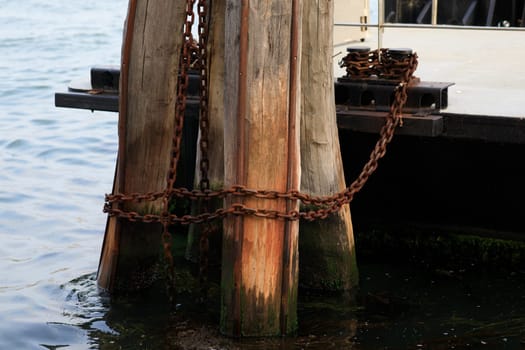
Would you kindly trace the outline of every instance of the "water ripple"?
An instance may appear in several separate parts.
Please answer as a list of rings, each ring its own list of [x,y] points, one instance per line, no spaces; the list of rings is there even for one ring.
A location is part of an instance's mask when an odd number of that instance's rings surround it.
[[[92,275],[88,277],[89,286],[80,287],[74,283],[65,284],[89,294],[89,302],[66,300],[67,291],[58,288],[61,284],[96,268],[105,221],[101,208],[104,194],[112,184],[116,147],[116,115],[79,110],[54,108],[54,92],[67,90],[68,81],[81,77],[89,77],[89,67],[98,64],[119,64],[123,22],[127,7],[127,0],[96,0],[85,2],[65,0],[27,0],[22,1],[0,0],[0,77],[0,164],[2,169],[0,176],[0,349],[54,349],[67,345],[69,349],[98,348],[87,335],[90,328],[108,331],[102,319],[105,309],[98,304]],[[67,316],[67,308],[76,310]]]
[[[55,158],[59,156],[75,154],[77,154],[81,153],[79,148],[72,148],[60,147],[58,148],[54,148],[48,149],[37,154],[38,159],[39,158]]]
[[[42,126],[55,125],[57,124],[57,120],[51,119],[34,119],[30,121],[37,126]]]
[[[6,147],[7,149],[12,150],[20,149],[22,150],[29,149],[31,144],[30,143],[29,141],[22,139],[16,139],[16,140],[9,142]]]
[[[32,199],[33,197],[29,195],[21,193],[16,193],[10,192],[8,193],[0,192],[0,203],[19,204],[26,202]],[[11,216],[15,215],[20,218],[21,217],[19,213],[12,213]],[[7,212],[4,212],[2,215],[7,216]]]

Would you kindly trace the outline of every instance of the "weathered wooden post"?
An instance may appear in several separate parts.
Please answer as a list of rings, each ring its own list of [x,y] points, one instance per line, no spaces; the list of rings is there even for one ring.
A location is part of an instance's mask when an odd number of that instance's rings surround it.
[[[299,188],[300,174],[299,134],[298,128],[300,95],[300,54],[301,0],[226,0],[225,59],[227,66],[225,77],[225,187],[239,184],[251,189],[269,189],[284,192]],[[297,209],[296,203],[282,199],[275,199],[235,196],[226,201],[227,206],[234,204],[239,212],[244,212],[245,207],[258,210],[262,217],[251,215],[230,216],[225,220],[223,242],[221,331],[226,334],[236,336],[269,336],[289,333],[297,327],[296,313],[297,299],[298,255],[297,247],[298,222],[269,217],[272,211],[286,212]]]
[[[167,175],[170,164],[174,122],[176,87],[182,41],[181,26],[184,21],[186,4],[182,1],[160,0],[154,1],[130,0],[122,54],[119,117],[119,151],[114,193],[144,193],[162,191],[166,188]],[[160,224],[133,222],[110,217],[107,225],[98,273],[98,283],[102,288],[112,291],[121,291],[144,287],[150,282],[159,261],[162,229]],[[123,209],[141,214],[159,214],[162,210],[162,199],[151,202],[136,203],[130,202],[122,205]]]
[[[340,149],[334,100],[334,89],[332,56],[334,1],[304,0],[301,78],[302,93],[301,106],[301,164],[302,168],[301,191],[314,196],[327,196],[341,191],[346,188]],[[300,282],[304,287],[328,291],[347,291],[358,285],[358,278],[354,241],[349,206],[345,205],[342,210],[326,219],[311,222],[300,221]]]

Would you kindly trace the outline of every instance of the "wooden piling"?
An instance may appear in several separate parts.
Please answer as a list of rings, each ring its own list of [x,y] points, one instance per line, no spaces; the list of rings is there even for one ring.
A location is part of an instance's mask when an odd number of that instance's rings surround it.
[[[171,147],[173,134],[177,78],[182,41],[181,26],[185,17],[185,2],[165,0],[150,1],[138,0],[130,0],[122,53],[119,117],[119,153],[114,188],[114,193],[144,193],[164,190],[171,158]],[[161,225],[132,222],[111,217],[107,224],[98,273],[98,283],[101,288],[114,292],[123,292],[146,287],[153,281],[160,255],[161,239]],[[160,214],[162,210],[162,200],[153,202],[127,203],[121,208],[141,214]]]
[[[303,44],[301,74],[302,88],[301,113],[301,164],[302,168],[301,191],[316,196],[330,195],[341,191],[346,188],[341,156],[335,110],[332,54],[334,1],[304,0],[303,19]],[[311,222],[301,221],[300,226],[301,236],[299,246],[301,256],[300,265],[300,281],[302,286],[313,289],[328,291],[349,291],[358,285],[358,278],[352,225],[349,206],[345,205],[341,211],[324,220],[319,220]]]
[[[240,184],[252,189],[271,189],[283,192],[292,189],[298,190],[300,175],[299,135],[298,126],[300,86],[298,66],[300,62],[300,19],[301,1],[261,0],[226,0],[225,59],[227,66],[225,77],[225,126],[224,130],[225,148],[225,186]],[[240,336],[270,336],[288,333],[296,329],[298,254],[297,249],[298,221],[249,216],[226,217],[224,225],[223,247],[221,331],[227,335]],[[237,202],[249,208],[276,210],[283,212],[298,208],[294,202],[287,205],[285,199],[270,199],[234,197],[226,201],[227,206]]]

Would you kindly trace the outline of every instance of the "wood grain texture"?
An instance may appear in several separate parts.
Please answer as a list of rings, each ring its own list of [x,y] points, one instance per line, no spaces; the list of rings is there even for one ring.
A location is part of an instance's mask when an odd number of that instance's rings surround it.
[[[238,65],[240,60],[239,52],[240,48],[239,44],[241,20],[241,6],[248,0],[226,0],[225,23],[225,41],[224,120],[224,176],[225,186],[238,183],[237,161],[235,157],[239,146],[237,116],[239,97],[239,69]],[[234,228],[242,226],[242,217],[236,217],[223,220],[223,238],[221,284],[221,319],[220,324],[221,332],[233,336],[239,336],[241,332],[240,317],[240,267],[241,263],[240,256],[242,245],[240,231]],[[242,201],[235,198],[225,198],[225,206],[229,207],[235,202]],[[232,70],[232,66],[237,68]]]
[[[290,67],[292,8],[291,3],[277,0],[269,1],[251,0],[239,3],[232,1],[227,2],[226,23],[226,59],[227,65],[225,87],[225,175],[226,187],[238,183],[254,189],[271,189],[285,192],[292,183],[299,183],[300,170],[298,136],[291,136],[295,139],[290,141],[290,109],[299,105],[290,106],[290,79],[296,79],[299,86],[298,74],[291,76]],[[234,335],[240,323],[240,335],[264,336],[281,334],[280,319],[283,278],[283,254],[286,223],[282,220],[246,216],[241,219],[228,217],[225,223],[223,261],[223,303],[222,332]],[[286,211],[286,202],[282,200],[243,198],[244,205],[253,208]],[[298,223],[290,223],[290,234],[296,238],[298,232]],[[296,170],[290,169],[290,160],[294,156],[297,160]],[[292,150],[289,141],[298,143]],[[297,257],[297,253],[287,254],[292,259]],[[292,301],[292,308],[295,312],[296,301]],[[235,314],[235,308],[240,308],[240,313]],[[298,177],[290,182],[289,176]],[[298,111],[291,116],[299,117]],[[291,158],[290,152],[297,152]],[[248,12],[248,18],[242,16]],[[240,292],[235,289],[240,285]]]
[[[335,108],[332,54],[334,1],[305,0],[303,12],[303,44],[301,78],[302,82],[301,123],[301,191],[316,196],[330,195],[341,191],[346,187],[339,142]],[[356,287],[358,280],[353,233],[349,205],[326,221],[301,222],[300,254],[303,258],[300,262],[300,283],[309,288],[329,290],[349,290]]]
[[[114,189],[114,193],[145,193],[151,191],[160,191],[165,188],[171,155],[171,146],[174,122],[176,87],[182,37],[181,29],[184,17],[184,3],[165,0],[152,1],[146,0],[136,0],[136,10],[132,16],[128,15],[124,43],[131,41],[129,48],[129,62],[123,62],[129,66],[122,66],[120,71],[127,75],[120,92],[126,97],[121,102],[119,120],[119,160]],[[99,270],[99,285],[111,291],[137,289],[147,286],[151,281],[151,274],[159,258],[161,227],[157,225],[133,223],[112,218],[108,221]],[[162,210],[160,201],[140,203],[128,203],[122,208],[143,214],[158,213]]]

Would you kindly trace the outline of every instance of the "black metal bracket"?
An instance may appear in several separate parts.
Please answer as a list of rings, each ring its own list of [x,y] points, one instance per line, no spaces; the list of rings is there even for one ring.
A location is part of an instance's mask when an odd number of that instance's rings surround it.
[[[68,87],[68,92],[63,92],[55,93],[55,106],[59,107],[83,109],[102,111],[119,112],[119,89],[120,71],[119,67],[111,66],[98,66],[91,68],[89,81],[72,82]],[[199,75],[190,73],[189,78],[188,94],[189,98],[199,96],[199,89],[200,79]],[[194,103],[194,100],[188,103]]]
[[[115,93],[102,92],[98,94],[91,94],[87,91],[81,92],[75,92],[70,90],[70,92],[59,93],[55,93],[55,106],[60,107],[82,109],[87,109],[93,111],[99,111],[118,112],[119,108],[119,96]]]
[[[453,83],[419,82],[409,87],[407,105],[403,114],[403,126],[396,129],[396,134],[429,137],[440,137],[510,143],[525,144],[525,118],[506,118],[491,116],[464,115],[439,112],[448,105],[448,88]],[[396,84],[378,84],[377,82],[349,81],[341,77],[335,85],[337,112],[337,121],[339,129],[367,133],[378,133],[384,124],[392,94]],[[94,67],[91,72],[91,81],[83,84],[72,83],[67,92],[55,93],[55,106],[60,107],[117,112],[119,108],[118,81],[119,70],[108,67]],[[188,108],[187,114],[198,116],[199,75],[193,74],[190,78]]]
[[[383,111],[388,111],[393,100],[394,91],[397,85],[389,81],[368,79],[366,80],[354,80],[346,78],[339,78],[335,85],[335,96],[336,104],[368,110]],[[435,112],[447,107],[448,103],[448,88],[455,83],[443,82],[434,82],[414,81],[409,86],[407,90],[408,98],[404,110],[407,113],[416,113],[423,109]]]

